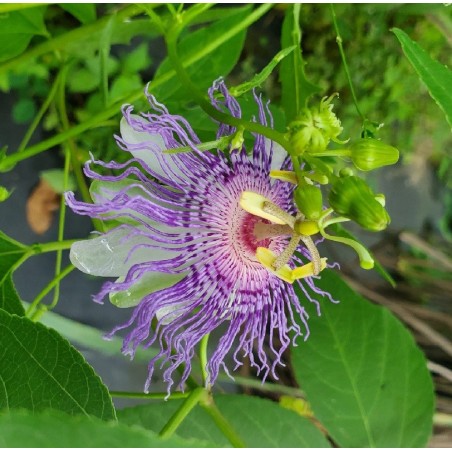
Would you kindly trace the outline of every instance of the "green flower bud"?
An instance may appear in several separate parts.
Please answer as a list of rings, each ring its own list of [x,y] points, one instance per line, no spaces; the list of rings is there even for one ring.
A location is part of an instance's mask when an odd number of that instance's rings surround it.
[[[313,153],[325,151],[330,141],[340,142],[337,138],[342,131],[341,123],[332,110],[333,109],[332,100],[337,94],[333,94],[332,96],[323,98],[318,107],[314,107],[310,109],[304,109],[293,122],[289,125],[290,141],[295,155],[302,155],[305,151]]]
[[[379,231],[385,229],[390,222],[390,218],[386,210],[375,197],[376,196],[364,180],[356,176],[348,176],[350,177],[340,178],[333,184],[329,197],[329,202],[334,211],[340,215],[347,217],[354,221],[366,229],[373,231]]]
[[[351,154],[351,158],[357,169],[364,171],[370,171],[379,168],[383,166],[395,164],[399,158],[399,151],[393,147],[373,138],[364,138],[350,146]]]
[[[321,190],[317,187],[313,185],[303,185],[296,188],[294,195],[294,199],[296,204],[298,208],[305,216],[309,220],[316,220],[319,218],[322,211],[323,203],[322,194]]]

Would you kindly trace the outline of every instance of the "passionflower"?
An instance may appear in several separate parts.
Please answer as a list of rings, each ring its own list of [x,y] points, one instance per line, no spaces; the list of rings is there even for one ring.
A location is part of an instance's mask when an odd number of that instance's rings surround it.
[[[228,372],[225,358],[229,353],[234,367],[239,367],[245,355],[264,380],[270,372],[276,378],[275,370],[290,342],[300,336],[308,337],[307,313],[295,292],[294,284],[299,286],[307,301],[318,304],[314,297],[325,295],[315,284],[316,275],[326,266],[325,259],[320,259],[313,240],[294,234],[293,227],[298,214],[293,201],[293,184],[270,178],[269,171],[290,166],[284,148],[259,135],[255,135],[252,149],[231,147],[230,153],[200,151],[200,140],[184,117],[170,114],[152,95],[147,94],[152,112],[135,115],[131,106],[124,106],[117,143],[133,157],[125,164],[92,160],[85,165],[85,174],[92,179],[91,191],[94,204],[77,201],[71,192],[66,194],[67,203],[76,213],[103,220],[111,229],[90,239],[73,243],[70,255],[72,263],[85,273],[118,279],[104,283],[94,300],[100,302],[108,295],[112,303],[120,307],[135,307],[129,321],[113,330],[110,336],[123,329],[129,330],[123,342],[123,353],[133,356],[138,346],[145,347],[158,346],[160,352],[150,360],[148,377],[145,387],[147,392],[157,361],[164,369],[163,377],[170,391],[174,383],[174,371],[184,365],[179,385],[182,389],[191,371],[191,360],[202,338],[222,326],[210,341],[212,351],[207,362],[208,385],[214,383],[221,368]],[[241,116],[240,105],[229,94],[222,80],[218,80],[209,91],[212,105],[237,117]],[[272,120],[268,107],[254,94],[258,109],[258,122],[271,126]],[[216,138],[235,135],[237,129],[220,123]],[[180,147],[191,152],[167,153]]]

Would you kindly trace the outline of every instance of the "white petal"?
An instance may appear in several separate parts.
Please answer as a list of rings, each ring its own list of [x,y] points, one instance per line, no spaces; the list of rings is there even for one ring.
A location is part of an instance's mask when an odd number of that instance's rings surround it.
[[[156,316],[157,320],[161,322],[164,325],[168,325],[182,315],[183,312],[178,310],[188,304],[188,302],[181,302],[179,303],[164,307],[157,311]]]
[[[76,242],[71,246],[70,255],[71,262],[80,270],[88,274],[99,276],[120,276],[125,275],[132,265],[148,261],[153,261],[169,259],[178,255],[179,253],[175,251],[168,251],[141,247],[134,250],[132,254],[129,256],[131,249],[138,244],[152,244],[152,241],[140,235],[127,237],[131,232],[125,228],[117,228],[92,239]]]
[[[145,191],[139,187],[142,186],[144,189],[144,184],[140,181],[129,178],[124,178],[123,180],[115,181],[105,181],[96,179],[92,181],[89,189],[91,197],[95,203],[101,204],[106,200],[110,201],[120,192],[128,188],[126,192],[130,197],[137,196],[147,197]]]
[[[143,149],[128,149],[134,157],[143,160],[154,172],[163,177],[172,178],[172,174],[169,174],[169,170],[177,176],[183,176],[183,175],[175,163],[173,157],[168,154],[163,154],[162,151],[166,149],[166,146],[162,136],[158,134],[154,134],[146,132],[135,131],[123,116],[120,123],[120,127],[121,135],[126,144],[143,144]],[[133,119],[146,124],[148,121],[140,116],[136,115],[131,115]],[[153,144],[156,151],[149,150],[149,144]],[[164,167],[160,164],[159,159],[165,162]],[[157,152],[159,157],[157,158]]]
[[[144,296],[162,289],[173,286],[185,276],[184,274],[172,274],[156,272],[149,272],[143,276],[140,280],[133,284],[129,289],[118,292],[113,292],[109,294],[110,302],[118,307],[123,308],[132,307],[137,305],[140,303]],[[120,277],[116,282],[123,282],[124,278]]]
[[[288,155],[287,151],[279,144],[270,140],[266,138],[265,141],[265,146],[266,152],[269,152],[271,144],[273,145],[272,150],[273,148],[273,155],[271,163],[271,170],[277,170],[281,169],[284,161]]]

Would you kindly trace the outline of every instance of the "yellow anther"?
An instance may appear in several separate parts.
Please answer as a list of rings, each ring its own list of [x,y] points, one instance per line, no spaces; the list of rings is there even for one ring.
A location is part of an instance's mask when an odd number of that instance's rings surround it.
[[[277,224],[286,224],[284,221],[272,214],[264,210],[265,203],[273,204],[268,199],[261,195],[254,192],[244,191],[241,195],[239,203],[242,208],[246,211],[261,218],[263,218]]]
[[[311,262],[309,263],[304,265],[300,267],[298,267],[293,270],[291,275],[293,280],[305,278],[307,277],[316,276],[316,274],[314,268],[314,264],[315,263]],[[326,258],[321,258],[320,260],[321,264],[320,267],[320,271],[321,271],[326,268],[326,264],[327,260]]]
[[[314,221],[304,220],[306,221],[296,221],[294,227],[294,231],[298,234],[302,235],[309,236],[313,235],[319,232],[318,222]]]
[[[295,172],[291,171],[275,170],[271,170],[270,173],[270,177],[276,179],[291,183],[295,185],[299,184],[298,183],[298,180]]]
[[[272,251],[266,248],[262,247],[258,247],[256,251],[256,257],[258,260],[267,270],[281,279],[291,284],[294,282],[293,273],[292,269],[288,265],[284,265],[283,267],[276,271],[273,266],[275,261],[278,257]]]

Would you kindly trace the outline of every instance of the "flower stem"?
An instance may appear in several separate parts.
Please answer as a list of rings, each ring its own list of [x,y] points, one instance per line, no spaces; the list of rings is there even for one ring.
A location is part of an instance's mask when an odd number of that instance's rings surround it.
[[[200,363],[201,371],[203,386],[206,386],[208,381],[207,362],[207,348],[209,337],[210,334],[206,334],[202,339],[200,343]]]
[[[168,397],[167,392],[161,393],[152,393],[148,394],[144,393],[129,392],[123,391],[109,391],[111,397],[118,398],[122,398],[145,399],[149,399],[153,400],[156,399],[160,400],[167,399],[172,400],[181,399],[185,399],[189,397],[192,391],[184,392],[186,393],[178,392],[173,393]]]
[[[43,116],[48,109],[56,93],[61,80],[62,72],[60,71],[55,79],[49,92],[44,102],[41,107],[24,136],[16,152],[21,152],[25,149],[29,142],[33,134],[41,120]]]
[[[334,5],[330,3],[332,18],[336,34],[336,39],[344,68],[347,77],[351,92],[354,104],[357,112],[361,118],[364,123],[366,120],[365,116],[362,113],[359,107],[353,83],[351,77],[345,54],[342,43],[343,41],[339,29],[335,12]]]
[[[71,264],[61,271],[57,273],[53,279],[45,286],[33,301],[28,308],[26,312],[26,316],[30,318],[31,320],[36,321],[42,316],[42,314],[53,307],[55,298],[51,305],[47,306],[40,306],[41,300],[65,277],[73,270],[76,268]]]
[[[54,252],[60,250],[70,249],[72,244],[80,239],[70,239],[66,240],[53,242],[41,243],[31,245],[29,248],[31,251],[31,255],[36,255],[49,252]]]
[[[168,421],[158,435],[163,439],[168,438],[174,433],[179,426],[192,410],[200,401],[203,397],[204,399],[207,395],[207,391],[203,388],[198,387],[191,392],[180,407]]]
[[[237,447],[242,448],[246,447],[245,443],[241,438],[235,431],[228,421],[223,415],[215,404],[212,398],[209,398],[207,402],[201,403],[200,404],[207,412],[211,417],[217,426],[222,432],[229,441],[233,447]]]

